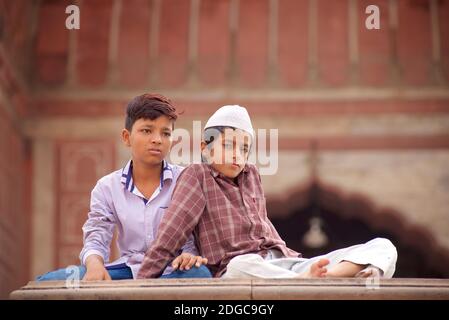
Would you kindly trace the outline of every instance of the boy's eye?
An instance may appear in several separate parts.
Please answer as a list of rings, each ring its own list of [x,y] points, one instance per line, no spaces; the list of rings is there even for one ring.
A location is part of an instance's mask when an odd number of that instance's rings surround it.
[[[141,131],[146,134],[151,133],[151,130],[147,129],[142,129]]]
[[[172,134],[168,132],[164,132],[163,135],[166,137],[170,137],[171,135]]]

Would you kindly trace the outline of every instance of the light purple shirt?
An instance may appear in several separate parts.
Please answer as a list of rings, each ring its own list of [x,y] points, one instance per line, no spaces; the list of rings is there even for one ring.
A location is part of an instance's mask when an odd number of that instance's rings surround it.
[[[89,255],[96,254],[102,257],[106,266],[116,265],[124,263],[130,267],[135,278],[148,248],[156,237],[159,224],[166,209],[169,205],[178,176],[184,168],[170,164],[164,160],[160,183],[150,199],[146,199],[134,184],[132,176],[132,160],[130,160],[125,167],[101,178],[92,191],[91,196],[90,211],[86,222],[83,227],[83,238],[84,246],[80,254],[80,259],[83,266]],[[118,230],[118,237],[117,242],[121,257],[109,264],[110,247],[115,226]],[[194,244],[193,235],[191,235],[181,250],[198,256],[198,251]],[[165,269],[164,275],[173,271],[170,265]]]

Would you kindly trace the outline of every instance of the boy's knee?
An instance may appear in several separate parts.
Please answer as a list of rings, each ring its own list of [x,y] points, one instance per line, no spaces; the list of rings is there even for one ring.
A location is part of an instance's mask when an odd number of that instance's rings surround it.
[[[240,255],[233,258],[229,262],[226,267],[226,273],[221,277],[226,278],[248,278],[247,270],[250,269],[254,265],[264,261],[262,257],[256,254],[243,254],[245,255]]]
[[[263,258],[260,255],[256,254],[243,254],[245,255],[240,255],[233,258],[231,260],[228,264],[227,267],[228,271],[230,269],[236,269],[240,270],[241,269],[245,269],[248,265],[257,264],[261,262],[263,262]]]
[[[201,265],[200,267],[194,268],[190,270],[194,270],[194,273],[197,278],[211,278],[212,276],[211,272],[210,271],[205,265]]]
[[[63,275],[61,271],[57,270],[55,271],[47,272],[47,273],[40,275],[35,278],[35,281],[39,282],[42,281],[52,281],[65,280],[65,278],[63,279],[61,278]]]
[[[372,241],[376,242],[376,244],[380,245],[388,249],[396,249],[392,242],[389,239],[385,238],[376,238],[373,240]]]
[[[42,281],[58,281],[70,279],[77,280],[81,280],[86,272],[86,268],[83,266],[68,266],[68,267],[49,272],[46,273],[36,277],[35,280],[39,282]]]
[[[61,278],[61,274],[57,274],[56,272],[50,272],[43,274],[36,277],[35,280],[35,281],[39,282],[44,281],[56,281],[65,280],[65,278]]]
[[[193,267],[190,269],[186,271],[182,271],[185,273],[185,277],[190,278],[211,278],[212,276],[211,272],[210,271],[205,265],[201,265],[200,267]]]
[[[397,257],[397,250],[393,243],[388,239],[384,238],[376,238],[373,240],[371,240],[377,244],[375,245],[381,246],[383,250],[384,250],[390,253],[393,259],[396,261]]]

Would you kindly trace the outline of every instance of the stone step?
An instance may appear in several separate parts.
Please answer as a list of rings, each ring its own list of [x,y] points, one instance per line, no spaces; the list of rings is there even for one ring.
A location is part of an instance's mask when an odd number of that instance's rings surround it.
[[[65,281],[30,282],[26,285],[10,294],[10,299],[125,299],[178,300],[248,300],[329,299],[335,300],[342,299],[356,300],[365,299],[440,299],[449,300],[449,279],[412,279],[408,278],[382,279],[376,281],[369,279],[339,278],[341,279],[162,279],[79,282],[79,287],[67,286]]]

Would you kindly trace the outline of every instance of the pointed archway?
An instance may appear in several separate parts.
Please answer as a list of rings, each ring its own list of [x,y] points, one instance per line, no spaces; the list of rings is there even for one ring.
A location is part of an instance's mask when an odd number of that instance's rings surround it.
[[[354,194],[347,195],[337,188],[325,185],[317,179],[307,185],[292,192],[288,197],[281,199],[267,199],[267,209],[271,220],[281,236],[286,242],[289,247],[302,253],[304,257],[310,257],[348,246],[364,242],[377,237],[384,237],[390,239],[395,245],[398,251],[398,259],[395,277],[428,278],[449,278],[449,271],[446,266],[449,262],[449,254],[447,250],[439,246],[430,232],[423,227],[409,224],[404,218],[405,216],[392,209],[378,209],[366,196]],[[310,235],[314,235],[314,241],[310,241]],[[309,235],[307,242],[305,235]]]

